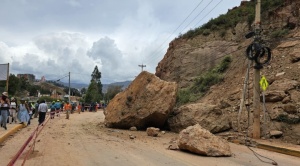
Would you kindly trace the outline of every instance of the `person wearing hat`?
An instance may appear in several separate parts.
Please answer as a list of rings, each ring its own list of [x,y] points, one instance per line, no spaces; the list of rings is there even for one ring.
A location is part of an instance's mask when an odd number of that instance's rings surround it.
[[[9,113],[10,103],[8,96],[8,93],[7,92],[3,92],[1,98],[0,103],[1,101],[0,108],[0,119],[1,127],[2,127],[6,130],[7,130],[7,126],[6,126]]]
[[[19,105],[19,109],[17,117],[20,122],[20,124],[22,124],[26,125],[30,119],[29,112],[29,107],[27,103],[25,103],[25,99],[23,98],[20,100],[21,104]]]
[[[10,124],[14,121],[16,124],[17,122],[17,102],[15,98],[13,97],[12,96],[10,106],[10,111],[9,109],[10,113],[9,119],[10,123]]]

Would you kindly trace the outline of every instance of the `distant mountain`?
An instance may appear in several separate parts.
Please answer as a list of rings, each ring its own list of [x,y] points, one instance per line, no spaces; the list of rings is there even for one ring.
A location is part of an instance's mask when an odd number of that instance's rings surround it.
[[[132,81],[126,81],[122,82],[117,82],[109,84],[102,84],[103,86],[102,91],[105,92],[106,92],[108,87],[112,85],[117,86],[122,86],[122,89],[124,89],[128,87]],[[72,83],[71,82],[71,87],[73,88],[80,89],[84,88],[88,88],[88,84]],[[68,87],[68,83],[60,82],[59,83],[63,84],[63,85]]]
[[[126,89],[130,84],[132,81],[126,81],[122,82],[117,82],[109,84],[103,84],[103,86],[102,91],[105,92],[107,91],[108,87],[112,85],[115,86],[122,86],[122,89]]]

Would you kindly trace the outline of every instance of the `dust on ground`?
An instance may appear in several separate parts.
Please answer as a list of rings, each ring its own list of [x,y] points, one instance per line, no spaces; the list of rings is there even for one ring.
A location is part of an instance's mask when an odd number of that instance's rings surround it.
[[[35,145],[33,153],[31,153],[26,161],[25,165],[41,166],[40,165],[50,166],[54,165],[61,166],[75,165],[82,166],[112,166],[116,165],[129,166],[141,165],[158,166],[163,165],[182,166],[189,165],[193,166],[204,165],[250,165],[248,166],[257,165],[270,165],[259,161],[252,153],[251,151],[244,146],[234,144],[230,144],[233,153],[232,157],[206,157],[193,154],[187,152],[168,150],[171,141],[177,138],[178,134],[166,131],[166,133],[162,134],[158,137],[148,137],[145,131],[134,131],[106,128],[103,123],[104,117],[102,110],[97,112],[86,112],[79,114],[75,113],[70,115],[70,120],[65,119],[64,114],[54,119],[50,119],[38,137]],[[24,128],[4,143],[0,149],[0,157],[1,165],[7,164],[17,152],[38,124],[35,121],[31,126]],[[258,149],[254,149],[259,153],[275,160],[281,165],[297,165],[299,158],[276,153]],[[29,148],[27,147],[15,165],[21,165]],[[134,139],[130,139],[130,135],[134,136]],[[32,147],[32,142],[28,145]]]

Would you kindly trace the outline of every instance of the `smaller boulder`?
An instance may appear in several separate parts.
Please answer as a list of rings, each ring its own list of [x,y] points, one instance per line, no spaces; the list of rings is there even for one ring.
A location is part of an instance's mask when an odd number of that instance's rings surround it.
[[[270,133],[270,137],[274,137],[278,138],[282,136],[283,134],[283,132],[281,131],[276,130],[272,130],[268,133]]]
[[[131,126],[129,130],[132,131],[137,131],[137,129],[134,125],[132,128]]]
[[[149,129],[148,127],[146,131],[148,136],[157,137],[160,131],[160,129],[159,128],[149,127]]]
[[[286,96],[287,95],[283,92],[285,91],[279,91],[273,90],[275,91],[269,91],[265,93],[265,101],[268,102],[278,102],[283,100]],[[261,95],[261,101],[263,101],[263,97]]]
[[[229,143],[225,140],[221,138],[214,135],[207,130],[203,128],[198,124],[197,124],[193,126],[190,126],[180,132],[179,137],[178,145],[179,149],[184,150],[190,151],[190,152],[202,155],[209,156],[215,156],[213,157],[222,156],[231,156],[231,153]]]
[[[296,114],[297,113],[297,109],[296,105],[292,104],[286,104],[282,105],[283,110],[287,113],[290,114]]]

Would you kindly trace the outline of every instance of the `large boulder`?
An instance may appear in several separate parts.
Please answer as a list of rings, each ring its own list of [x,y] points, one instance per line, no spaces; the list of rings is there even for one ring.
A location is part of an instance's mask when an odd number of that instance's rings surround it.
[[[153,74],[152,74],[143,70],[129,86],[126,90],[116,95],[109,103],[106,109],[105,118],[105,123],[107,127],[120,128],[127,129],[135,125],[138,129],[144,129],[148,127],[155,127],[162,128],[166,123],[168,117],[174,106],[176,101],[177,85],[175,82],[167,82],[160,79]]]
[[[216,105],[212,105],[201,103],[195,103],[197,104],[193,104],[183,105],[173,112],[174,115],[168,119],[168,123],[171,131],[179,132],[189,126],[196,125],[194,124],[199,124],[204,128],[208,130],[213,133],[216,133],[221,132],[227,130],[231,128],[229,116],[227,114],[223,114],[222,110],[217,107]]]
[[[225,140],[221,138],[214,135],[207,130],[203,129],[199,124],[195,124],[197,125],[191,126],[181,131],[179,135],[178,145],[179,149],[184,150],[190,151],[190,152],[202,155],[209,156],[215,156],[213,157],[220,156],[231,156],[231,153],[229,143]]]

